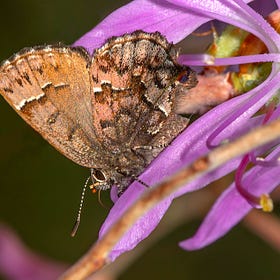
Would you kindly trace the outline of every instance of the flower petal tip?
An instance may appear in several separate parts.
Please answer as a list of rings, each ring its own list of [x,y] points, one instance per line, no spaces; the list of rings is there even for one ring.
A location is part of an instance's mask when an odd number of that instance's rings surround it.
[[[191,251],[200,249],[204,247],[204,245],[202,243],[198,242],[192,238],[191,238],[180,242],[179,243],[178,245],[184,250]]]

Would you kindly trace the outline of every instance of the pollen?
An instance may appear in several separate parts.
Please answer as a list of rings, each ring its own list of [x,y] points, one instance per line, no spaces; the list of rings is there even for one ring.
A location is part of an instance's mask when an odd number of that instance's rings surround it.
[[[97,189],[96,189],[94,184],[90,185],[89,187],[93,194],[97,192]]]
[[[260,196],[260,200],[259,203],[262,208],[263,211],[266,212],[272,212],[273,210],[273,201],[268,194],[263,194]]]

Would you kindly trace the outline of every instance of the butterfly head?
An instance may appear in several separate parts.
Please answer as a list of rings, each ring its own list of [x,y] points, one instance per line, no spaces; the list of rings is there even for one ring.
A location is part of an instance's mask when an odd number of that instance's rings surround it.
[[[100,169],[91,168],[91,175],[92,183],[91,188],[93,192],[97,190],[105,190],[109,189],[112,185],[113,183],[107,175],[106,172]]]

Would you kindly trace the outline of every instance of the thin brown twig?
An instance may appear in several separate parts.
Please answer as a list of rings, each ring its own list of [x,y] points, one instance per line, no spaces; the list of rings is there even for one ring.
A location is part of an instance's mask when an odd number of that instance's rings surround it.
[[[255,234],[265,241],[273,248],[276,250],[280,251],[280,234],[279,236],[280,228],[280,221],[278,217],[277,216],[262,212],[257,210],[253,210],[246,216],[243,222],[244,225],[248,228]]]
[[[84,279],[93,273],[97,271],[109,263],[108,255],[120,239],[126,232],[136,221],[140,217],[146,213],[154,206],[162,200],[178,190],[179,188],[213,170],[234,158],[243,155],[256,148],[272,141],[280,137],[280,120],[276,120],[266,125],[260,127],[237,139],[232,142],[219,147],[213,150],[207,155],[196,160],[190,165],[184,168],[156,186],[146,191],[123,215],[108,231],[100,240],[93,245],[87,253],[60,278],[64,280],[74,280]]]

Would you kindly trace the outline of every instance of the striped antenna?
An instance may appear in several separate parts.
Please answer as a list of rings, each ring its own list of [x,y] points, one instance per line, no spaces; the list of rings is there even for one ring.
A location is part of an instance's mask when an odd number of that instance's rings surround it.
[[[89,176],[86,180],[84,186],[82,190],[80,202],[78,211],[77,218],[74,224],[73,228],[71,232],[71,236],[73,237],[75,236],[79,226],[81,218],[81,214],[84,201],[85,193],[88,183],[91,177]]]

